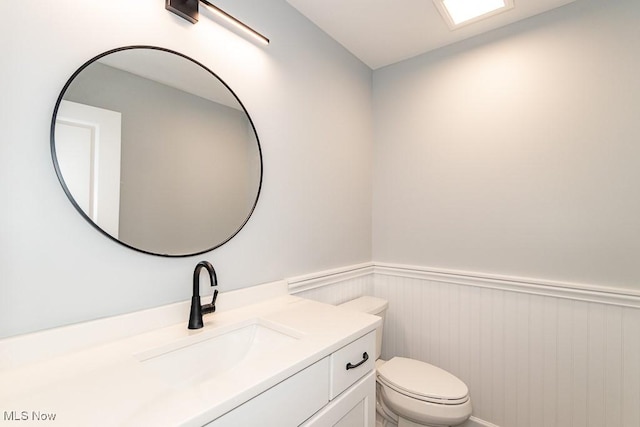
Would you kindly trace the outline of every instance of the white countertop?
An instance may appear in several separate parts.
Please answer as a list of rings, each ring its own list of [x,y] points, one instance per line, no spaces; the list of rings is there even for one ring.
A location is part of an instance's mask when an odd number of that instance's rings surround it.
[[[26,418],[21,425],[31,422],[42,424],[37,418],[39,414],[55,414],[55,424],[69,426],[87,426],[202,425],[220,416],[357,338],[375,329],[381,321],[378,317],[349,311],[332,306],[288,295],[284,295],[251,305],[206,315],[204,328],[193,331],[186,329],[186,320],[180,323],[44,360],[0,371],[0,425],[8,423],[7,415],[15,419]],[[297,338],[270,352],[262,353],[258,363],[239,364],[230,370],[208,377],[204,374],[200,380],[178,385],[166,381],[144,368],[139,355],[181,340],[198,340],[257,318],[288,328]]]

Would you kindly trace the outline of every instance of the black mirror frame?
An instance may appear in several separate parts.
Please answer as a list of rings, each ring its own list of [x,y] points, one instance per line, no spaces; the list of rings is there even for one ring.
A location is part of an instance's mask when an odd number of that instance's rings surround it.
[[[203,64],[181,53],[165,48],[147,45],[132,45],[108,50],[88,60],[74,72],[64,85],[56,102],[53,112],[50,130],[50,146],[53,164],[59,181],[66,195],[71,203],[84,219],[105,236],[121,245],[139,252],[151,255],[174,258],[181,258],[199,255],[209,252],[225,244],[239,233],[249,220],[256,208],[261,192],[263,182],[264,168],[261,144],[253,121],[244,105],[236,94],[223,79]],[[132,49],[149,49],[167,52],[181,57],[203,68],[224,85],[234,97],[242,108],[246,115],[256,138],[260,163],[260,176],[255,200],[248,214],[237,230],[221,242],[210,247],[193,253],[175,254],[156,253],[130,245],[116,238],[97,225],[84,211],[75,200],[64,180],[58,161],[55,146],[55,130],[57,114],[62,100],[67,90],[77,76],[87,67],[104,56],[117,52]]]

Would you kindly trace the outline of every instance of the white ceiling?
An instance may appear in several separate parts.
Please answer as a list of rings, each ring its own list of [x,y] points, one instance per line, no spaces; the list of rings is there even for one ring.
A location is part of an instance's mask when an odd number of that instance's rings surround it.
[[[286,0],[294,7],[371,68],[376,69],[420,54],[488,31],[570,3],[576,0],[514,0],[515,8],[484,20],[451,31],[431,0]]]
[[[139,76],[191,94],[238,110],[242,109],[238,101],[225,85],[211,74],[208,70],[185,58],[162,50],[140,48],[142,49],[124,49],[102,57],[98,62]]]

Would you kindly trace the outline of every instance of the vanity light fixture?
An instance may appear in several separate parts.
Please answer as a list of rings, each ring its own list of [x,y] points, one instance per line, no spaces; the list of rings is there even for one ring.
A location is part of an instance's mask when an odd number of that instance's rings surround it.
[[[206,0],[166,0],[165,8],[183,18],[194,24],[198,22],[199,14],[199,3],[201,2],[205,5],[219,17],[236,28],[253,37],[257,40],[266,45],[270,42],[268,38],[218,7]]]
[[[473,23],[506,11],[514,7],[513,0],[433,0],[435,5],[449,26],[452,30],[468,24]]]

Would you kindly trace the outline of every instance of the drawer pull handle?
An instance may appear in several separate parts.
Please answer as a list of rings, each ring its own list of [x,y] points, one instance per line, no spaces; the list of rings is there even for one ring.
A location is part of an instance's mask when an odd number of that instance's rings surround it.
[[[367,352],[364,352],[362,358],[363,356],[363,360],[356,364],[355,365],[351,363],[347,363],[346,368],[346,370],[348,370],[356,368],[360,366],[366,362],[369,358]]]

